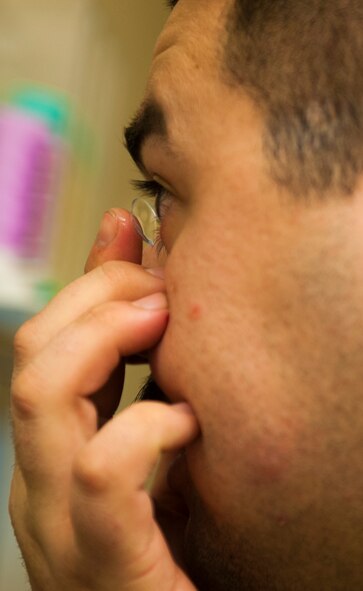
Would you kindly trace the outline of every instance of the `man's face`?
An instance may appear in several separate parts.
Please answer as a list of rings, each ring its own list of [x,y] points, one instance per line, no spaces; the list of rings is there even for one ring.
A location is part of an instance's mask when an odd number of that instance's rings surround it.
[[[180,477],[191,513],[186,542],[190,568],[199,589],[211,591],[243,589],[345,589],[348,580],[359,586],[363,553],[363,471],[362,467],[363,297],[362,200],[359,196],[326,200],[294,198],[272,182],[263,149],[264,116],[241,89],[225,85],[221,72],[221,46],[228,2],[220,0],[180,0],[158,41],[146,94],[158,103],[166,116],[167,139],[153,134],[143,145],[142,160],[149,176],[157,175],[173,195],[161,227],[166,249],[166,281],[170,310],[170,324],[150,363],[156,380],[171,401],[189,400],[200,422],[202,437],[186,451],[187,476]]]

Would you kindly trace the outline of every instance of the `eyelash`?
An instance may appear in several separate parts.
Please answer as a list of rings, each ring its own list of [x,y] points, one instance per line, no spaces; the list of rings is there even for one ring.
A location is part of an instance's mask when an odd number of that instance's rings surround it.
[[[148,197],[153,197],[155,200],[155,207],[158,218],[159,223],[155,238],[155,244],[154,246],[158,254],[158,255],[165,249],[165,245],[162,239],[161,234],[160,225],[162,218],[160,211],[160,202],[167,192],[167,191],[164,187],[154,180],[132,180],[131,183],[134,188],[145,196]]]

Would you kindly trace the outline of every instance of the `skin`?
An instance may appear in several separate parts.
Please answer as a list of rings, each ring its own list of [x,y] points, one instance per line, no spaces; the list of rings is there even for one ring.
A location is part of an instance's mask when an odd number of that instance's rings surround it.
[[[125,356],[131,356],[155,345],[165,329],[168,318],[165,285],[158,268],[151,273],[140,266],[140,241],[135,232],[132,217],[124,210],[111,210],[111,216],[118,233],[110,245],[96,241],[86,265],[87,274],[64,290],[38,315],[21,328],[15,339],[15,364],[12,395],[12,412],[17,461],[14,471],[10,501],[12,520],[34,590],[128,589],[133,590],[156,589],[192,591],[194,587],[177,566],[153,517],[151,500],[143,487],[161,452],[171,452],[189,443],[198,433],[198,425],[190,407],[184,403],[171,406],[150,401],[136,405],[109,421],[118,405],[122,386]],[[101,430],[96,429],[99,417],[104,425]],[[114,262],[116,252],[123,262]],[[124,261],[126,257],[139,262]],[[164,494],[159,482],[160,496]]]
[[[363,197],[360,179],[351,197],[294,199],[271,181],[262,146],[264,117],[242,90],[226,86],[219,77],[216,59],[227,2],[219,0],[180,0],[157,44],[145,96],[155,96],[167,115],[169,142],[152,136],[141,151],[146,174],[158,176],[174,194],[162,225],[164,281],[140,268],[140,246],[126,212],[113,211],[124,219],[112,244],[93,247],[87,266],[87,275],[61,293],[49,307],[20,331],[17,340],[17,358],[13,389],[13,411],[17,460],[11,498],[11,514],[34,589],[169,591],[244,589],[333,591],[361,588],[363,580],[363,495],[361,385],[363,381],[363,286],[362,243]],[[151,514],[149,496],[140,490],[160,450],[172,450],[186,448],[180,479],[191,517],[185,531],[184,575],[172,557]],[[109,419],[116,405],[112,380],[122,375],[121,356],[138,354],[148,348],[153,377],[172,403],[187,402],[196,415],[161,404],[144,402],[117,416],[97,433],[95,412],[86,397],[103,388],[96,399],[102,416]],[[161,300],[156,311],[141,311],[129,303],[139,298],[166,291],[170,319]],[[168,505],[170,498],[164,471],[159,475],[155,494]],[[167,524],[160,523],[169,538]]]

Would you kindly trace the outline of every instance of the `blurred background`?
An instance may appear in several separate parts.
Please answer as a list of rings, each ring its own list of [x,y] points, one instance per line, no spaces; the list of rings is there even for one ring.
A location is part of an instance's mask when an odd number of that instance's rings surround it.
[[[42,307],[64,285],[82,273],[87,254],[96,234],[103,212],[111,206],[129,207],[133,194],[129,181],[139,175],[123,147],[123,127],[129,122],[141,99],[155,41],[167,15],[166,2],[158,0],[0,0],[0,591],[25,591],[29,589],[7,515],[7,503],[13,457],[11,448],[8,407],[13,335],[20,324]],[[132,368],[127,376],[126,397],[131,401],[147,372],[146,368]]]

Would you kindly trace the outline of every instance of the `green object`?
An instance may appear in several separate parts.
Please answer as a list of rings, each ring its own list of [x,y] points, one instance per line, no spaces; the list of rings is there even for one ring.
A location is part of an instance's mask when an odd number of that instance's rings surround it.
[[[52,133],[62,137],[66,140],[68,146],[71,146],[79,161],[87,170],[87,174],[97,174],[98,168],[101,162],[101,156],[97,139],[92,128],[84,120],[77,117],[71,100],[61,92],[43,87],[25,83],[19,83],[9,91],[3,99],[5,103],[39,118],[46,123]]]
[[[70,105],[66,98],[62,95],[55,92],[35,87],[22,87],[16,90],[11,94],[10,99],[11,104],[24,110],[30,112],[39,117],[50,127],[51,131],[59,135],[66,135],[69,127],[70,111]]]
[[[60,291],[61,287],[59,283],[51,279],[47,279],[49,280],[44,280],[40,281],[35,284],[35,291],[42,304],[46,304]]]

